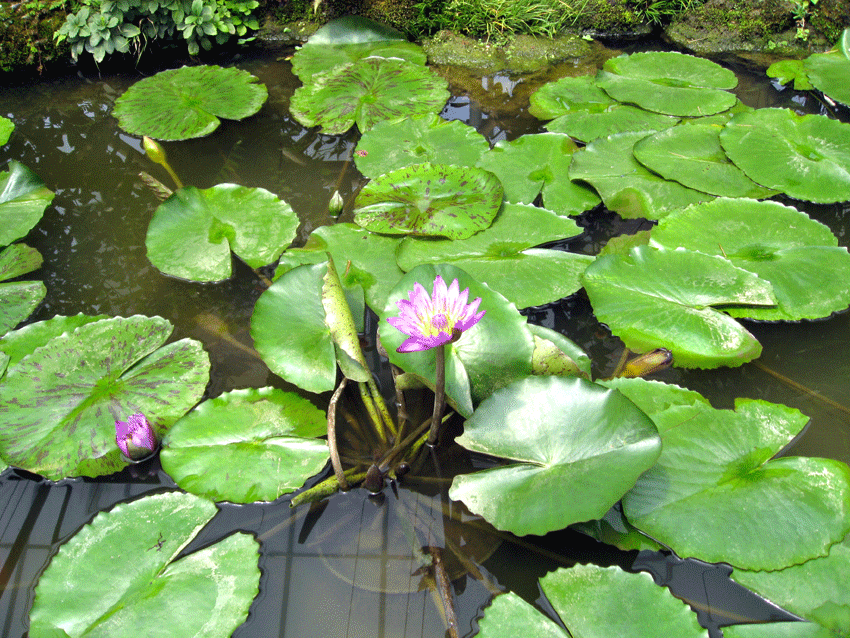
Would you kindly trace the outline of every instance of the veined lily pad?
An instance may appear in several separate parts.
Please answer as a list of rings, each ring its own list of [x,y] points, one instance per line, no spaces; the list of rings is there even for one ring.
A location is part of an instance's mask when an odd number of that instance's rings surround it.
[[[646,416],[622,395],[580,378],[548,376],[526,378],[494,392],[464,424],[464,433],[455,440],[469,450],[515,461],[509,465],[455,477],[449,492],[451,498],[463,501],[472,512],[479,514],[496,527],[519,535],[548,533],[578,522],[599,518],[632,487],[639,476],[654,464],[661,451],[661,441],[655,428]]]
[[[733,72],[705,59],[674,52],[645,52],[608,59],[597,77],[597,84],[618,102],[634,104],[649,111],[676,116],[702,116],[715,114],[731,108],[737,101],[735,95],[725,90],[734,88],[737,84],[737,79]]]
[[[43,283],[38,281],[25,281],[23,282],[0,283],[0,335],[7,332],[28,317],[46,295],[46,289]],[[12,279],[32,271],[40,267],[43,260],[41,254],[36,250],[24,244],[14,244],[4,249],[0,254],[0,281]]]
[[[587,379],[591,379],[591,361],[588,355],[574,342],[555,331],[536,324],[528,324],[529,329],[533,335],[535,346],[532,359],[532,373],[536,375],[573,376],[580,376]]]
[[[144,413],[159,436],[199,400],[208,381],[209,361],[199,342],[185,339],[163,346],[172,331],[172,325],[163,318],[135,316],[128,318],[115,317],[81,325],[71,332],[54,337],[9,368],[0,386],[0,414],[4,427],[0,433],[0,452],[9,463],[55,480],[69,476],[97,476],[117,471],[126,465],[115,443],[115,421],[137,412]]]
[[[426,67],[398,59],[364,58],[352,64],[339,68],[336,72],[325,74],[296,90],[290,102],[290,111],[297,121],[307,127],[321,126],[325,134],[342,134],[356,124],[361,132],[367,131],[380,121],[440,111],[449,97],[446,80],[434,74]]]
[[[250,266],[256,268],[275,261],[294,237],[299,221],[290,206],[265,189],[244,187],[233,184],[220,184],[208,189],[200,189],[190,186],[179,189],[157,208],[149,226],[146,241],[150,261],[161,271],[170,275],[198,281],[219,281],[231,276],[231,250]]]
[[[618,133],[637,131],[658,131],[666,129],[679,122],[679,118],[650,112],[639,108],[628,105],[615,104],[604,111],[599,113],[580,111],[565,114],[548,123],[546,127],[550,132],[564,133],[577,140],[588,143],[598,138]]]
[[[584,75],[576,77],[567,77],[545,84],[533,93],[529,99],[530,103],[529,112],[539,119],[547,120],[559,117],[565,114],[580,111],[590,113],[601,113],[617,103],[596,84],[595,76]]]
[[[766,72],[767,76],[776,79],[781,84],[787,84],[793,81],[793,88],[800,91],[807,90],[811,90],[814,88],[809,81],[803,60],[780,60],[770,65]]]
[[[490,148],[486,139],[473,128],[457,120],[449,122],[438,115],[424,114],[404,119],[380,122],[362,135],[353,158],[358,170],[369,178],[376,178],[383,174],[414,164],[429,162],[433,164],[449,164],[461,166],[475,166],[482,154]]]
[[[243,503],[273,500],[300,487],[306,479],[322,470],[328,458],[327,442],[316,439],[327,431],[325,414],[306,399],[292,393],[270,388],[231,391],[203,403],[175,424],[163,441],[161,456],[163,468],[181,488],[210,500]]]
[[[682,556],[692,556],[710,562],[724,561],[745,569],[774,570],[828,554],[830,546],[842,539],[850,529],[850,467],[834,460],[796,457],[772,458],[800,432],[809,419],[795,409],[758,400],[736,399],[735,410],[717,410],[678,387],[639,379],[620,379],[605,383],[619,389],[652,418],[661,434],[664,449],[656,465],[643,475],[623,500],[624,511],[630,522]]]
[[[44,181],[22,164],[13,160],[9,164],[9,171],[0,172],[0,246],[8,244],[24,236],[35,226],[54,197],[54,193],[45,187]]]
[[[627,257],[612,255],[601,257],[588,267],[582,278],[596,316],[624,341],[627,347],[637,352],[645,352],[662,346],[674,352],[674,366],[708,368],[722,366],[738,366],[759,356],[762,346],[741,324],[713,306],[742,305],[776,305],[770,283],[749,272],[736,267],[722,258],[684,250],[656,250],[642,245],[632,250]]]
[[[652,133],[643,131],[623,133],[595,140],[574,154],[569,173],[572,179],[581,179],[591,184],[601,196],[607,208],[626,218],[637,218],[660,219],[672,211],[684,208],[691,204],[710,199],[709,195],[686,187],[676,182],[667,180],[651,172],[636,160],[632,152],[635,143]]]
[[[371,231],[396,235],[409,234],[447,237],[451,239],[464,239],[490,226],[502,203],[503,189],[498,179],[491,173],[479,168],[422,163],[392,171],[368,183],[360,192],[355,201],[355,223]]]
[[[312,39],[306,44],[296,51],[292,58],[292,71],[305,84],[315,81],[320,74],[337,72],[341,67],[354,63],[366,57],[406,60],[411,63],[424,66],[427,61],[427,55],[420,46],[406,41],[382,41],[342,44],[338,43],[313,43]]]
[[[390,44],[406,41],[406,36],[396,29],[361,16],[348,15],[329,22],[316,31],[308,40],[309,46],[316,45],[324,46],[333,45],[354,45],[364,43],[383,43]]]
[[[600,201],[599,196],[585,185],[572,182],[569,175],[569,168],[573,153],[579,149],[569,136],[556,133],[547,133],[532,135],[524,135],[510,142],[500,141],[478,161],[478,166],[496,174],[504,188],[506,201],[513,203],[532,203],[542,191],[543,206],[559,214],[576,215],[597,205]]]
[[[0,339],[0,350],[10,356],[9,365],[14,365],[25,356],[30,354],[53,338],[61,335],[66,332],[71,332],[80,326],[97,321],[109,318],[105,315],[91,316],[80,314],[72,316],[56,316],[48,320],[29,324],[17,330],[8,333]]]
[[[727,156],[754,181],[767,187],[781,191],[795,198],[820,203],[830,203],[850,200],[850,125],[818,115],[800,116],[787,109],[766,108],[736,115],[725,127],[719,136]]]
[[[839,634],[834,633],[822,626],[812,622],[774,622],[776,623],[733,625],[723,628],[723,638],[840,638]]]
[[[70,638],[131,638],[141,633],[150,638],[205,636],[212,638],[227,638],[246,619],[250,605],[259,590],[259,545],[250,534],[235,533],[216,543],[180,558],[179,554],[218,511],[211,502],[188,494],[171,492],[146,497],[129,503],[119,504],[110,511],[101,513],[62,546],[38,581],[30,621],[30,636],[66,636]]]
[[[850,106],[850,60],[840,51],[837,50],[822,54],[813,54],[802,62],[809,80],[813,86],[834,100],[846,105]]]
[[[430,294],[435,278],[439,274],[447,284],[458,278],[460,291],[469,287],[469,299],[482,298],[479,309],[486,311],[485,317],[462,335],[460,341],[445,345],[446,379],[446,396],[458,413],[466,417],[472,414],[474,406],[488,396],[496,389],[531,374],[531,361],[534,342],[525,320],[510,302],[484,284],[474,280],[460,268],[445,264],[433,265],[428,264],[418,266],[405,275],[394,288],[382,313],[378,333],[391,363],[419,377],[430,387],[434,386],[435,364],[434,350],[398,354],[397,349],[407,336],[386,322],[387,317],[399,315],[396,300],[407,298],[415,282],[419,282]]]
[[[672,127],[644,138],[635,144],[633,152],[636,159],[651,170],[669,180],[674,180],[689,188],[717,196],[730,197],[765,198],[777,193],[753,182],[728,159],[721,146],[719,136],[722,126],[707,124],[691,124]]]
[[[4,145],[8,142],[15,127],[14,122],[8,118],[0,116],[0,145]]]
[[[604,568],[593,565],[578,565],[569,569],[561,568],[540,578],[540,587],[570,634],[531,605],[512,592],[497,596],[480,622],[479,637],[484,638],[506,638],[522,635],[532,635],[542,638],[565,638],[569,635],[584,638],[666,638],[673,635],[679,638],[707,638],[707,631],[700,627],[695,615],[686,604],[674,597],[667,589],[656,586],[647,573],[631,574],[615,566]]]
[[[850,255],[826,226],[810,218],[804,213],[776,202],[758,202],[734,199],[717,199],[673,214],[661,221],[652,232],[652,245],[670,248],[680,247],[726,258],[734,265],[754,273],[772,284],[778,306],[774,308],[740,307],[726,309],[731,316],[768,320],[795,320],[825,317],[850,305]],[[710,238],[703,230],[711,228]]]
[[[116,100],[113,115],[118,119],[120,127],[129,133],[164,140],[181,140],[206,136],[220,126],[220,118],[235,120],[243,119],[258,112],[268,97],[266,86],[258,83],[256,77],[243,70],[213,66],[197,66],[163,71],[134,84]]]
[[[579,234],[579,228],[571,219],[558,216],[550,211],[525,204],[504,204],[490,227],[465,240],[450,240],[407,237],[400,243],[396,254],[398,262],[404,271],[423,263],[452,263],[461,268],[477,280],[486,283],[520,308],[552,302],[576,292],[582,285],[578,277],[592,261],[593,257],[555,250],[531,248],[538,245]]]

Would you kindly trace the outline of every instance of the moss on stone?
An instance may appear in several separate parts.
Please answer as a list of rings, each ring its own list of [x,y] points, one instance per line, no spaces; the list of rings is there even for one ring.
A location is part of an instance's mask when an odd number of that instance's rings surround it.
[[[830,44],[838,41],[844,29],[850,27],[850,0],[821,0],[816,7],[812,7],[812,14],[809,20],[810,25],[820,33]]]
[[[60,28],[65,21],[66,13],[64,9],[50,8],[31,8],[22,3],[14,5],[3,3],[0,7],[0,70],[9,72],[31,68],[41,73],[46,63],[56,60],[63,60],[69,58],[70,48],[66,43],[57,45],[53,37],[54,32]]]

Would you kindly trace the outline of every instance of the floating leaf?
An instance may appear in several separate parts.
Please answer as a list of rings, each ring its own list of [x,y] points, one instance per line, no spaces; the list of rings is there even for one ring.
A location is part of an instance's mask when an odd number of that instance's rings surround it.
[[[575,77],[567,77],[545,84],[534,92],[529,99],[530,103],[529,112],[537,118],[546,120],[556,118],[566,114],[579,111],[589,113],[601,113],[617,103],[596,84],[595,77],[587,75]]]
[[[398,262],[402,269],[409,270],[422,263],[452,263],[465,271],[477,280],[485,282],[520,308],[548,303],[569,295],[581,288],[580,275],[592,261],[592,257],[557,250],[535,249],[530,247],[579,234],[579,228],[571,219],[558,216],[550,211],[525,204],[504,204],[490,227],[465,240],[424,239],[409,237],[402,241],[396,253]]]
[[[161,271],[170,275],[198,281],[221,281],[231,276],[231,250],[251,267],[257,268],[275,261],[294,237],[299,222],[291,207],[263,188],[249,188],[232,184],[220,184],[208,189],[200,189],[190,186],[179,189],[157,208],[149,226],[146,241],[150,261]]]
[[[290,111],[297,121],[307,127],[321,126],[324,133],[330,135],[344,133],[356,123],[361,132],[367,131],[380,121],[440,111],[449,97],[446,80],[435,75],[426,67],[398,59],[364,58],[352,64],[341,67],[335,72],[322,75],[314,81],[297,89],[290,100]]]
[[[679,118],[650,112],[633,106],[617,104],[600,113],[580,111],[563,115],[545,125],[548,131],[567,134],[574,139],[588,143],[598,138],[618,133],[638,131],[658,131],[666,129],[679,122]]]
[[[366,177],[373,178],[406,166],[428,162],[434,164],[449,164],[461,166],[475,166],[482,154],[490,148],[484,137],[473,128],[457,120],[449,122],[435,114],[424,114],[408,118],[380,122],[362,135],[353,157],[357,167]]]
[[[308,46],[349,45],[365,43],[381,43],[392,44],[406,41],[406,36],[396,29],[361,16],[349,15],[331,21],[317,30],[308,40]]]
[[[315,81],[319,74],[336,72],[341,67],[351,64],[367,57],[397,59],[405,60],[411,63],[424,66],[427,61],[427,55],[419,45],[404,41],[380,41],[342,44],[338,43],[314,43],[312,36],[307,44],[298,49],[292,58],[292,72],[305,84]]]
[[[569,168],[573,153],[579,149],[569,136],[555,133],[545,133],[533,135],[524,135],[510,142],[501,141],[481,157],[477,165],[495,174],[503,184],[506,201],[513,203],[531,203],[542,193],[543,205],[558,214],[576,215],[597,205],[600,201],[599,196],[585,185],[572,182],[569,175]]]
[[[36,348],[43,346],[51,339],[67,332],[71,332],[82,325],[108,318],[106,315],[90,316],[79,314],[70,317],[56,316],[48,320],[29,324],[17,330],[8,333],[0,339],[0,350],[10,356],[10,365],[14,365],[25,356],[34,352]]]
[[[622,391],[654,421],[663,440],[663,451],[656,465],[643,475],[623,500],[624,511],[630,522],[679,554],[711,562],[727,562],[746,569],[773,570],[828,554],[831,545],[841,540],[850,529],[850,467],[830,459],[791,457],[771,459],[803,429],[809,418],[794,409],[758,400],[736,399],[735,410],[717,410],[678,387],[637,379],[620,379],[605,383]]]
[[[591,377],[591,361],[589,357],[577,344],[555,331],[536,324],[528,324],[529,329],[533,335],[535,344],[532,360],[532,373],[537,375],[580,376],[590,380]]]
[[[721,133],[719,138],[728,157],[754,181],[766,187],[781,191],[795,198],[820,203],[830,203],[850,200],[850,125],[818,115],[800,116],[787,109],[764,108],[734,116]]]
[[[249,534],[235,533],[212,545],[177,559],[181,551],[216,513],[216,507],[210,502],[188,494],[169,492],[118,505],[108,512],[102,512],[61,547],[39,579],[30,618],[30,636],[67,636],[71,638],[131,638],[141,633],[150,638],[205,636],[212,638],[227,638],[247,617],[249,608],[259,589],[259,545]]]
[[[613,98],[620,102],[634,104],[649,111],[676,116],[702,116],[715,114],[731,108],[737,101],[735,95],[725,90],[734,88],[737,84],[737,79],[733,72],[705,59],[674,52],[646,52],[621,56],[607,60],[597,78],[597,84]]]
[[[734,625],[723,628],[723,638],[841,638],[818,624],[807,622],[781,622],[773,623],[738,625]]]
[[[69,476],[97,476],[114,472],[126,465],[115,443],[115,421],[137,412],[144,413],[160,436],[202,396],[209,374],[209,361],[199,342],[185,339],[162,346],[172,331],[172,325],[163,318],[135,316],[128,318],[115,317],[86,324],[51,339],[9,368],[0,386],[0,416],[5,426],[0,433],[0,449],[4,458],[12,464],[55,480]]]
[[[448,493],[454,500],[462,500],[472,512],[479,514],[496,527],[519,535],[548,533],[574,523],[602,517],[656,460],[661,452],[661,442],[651,421],[619,392],[609,390],[583,379],[548,376],[526,378],[494,392],[464,424],[464,432],[455,441],[469,450],[514,461],[507,466],[456,476]]]
[[[355,223],[369,230],[380,233],[443,236],[452,239],[464,239],[490,226],[502,203],[503,189],[499,181],[493,174],[479,168],[422,163],[396,170],[369,182],[360,192],[355,201]]]
[[[675,126],[649,136],[637,142],[633,150],[635,158],[645,166],[666,179],[676,181],[689,188],[717,196],[730,197],[765,198],[776,193],[751,181],[740,169],[730,162],[721,146],[719,136],[723,126],[690,124],[683,126]]]
[[[8,244],[24,236],[35,226],[54,197],[54,193],[47,188],[41,178],[20,163],[13,160],[9,162],[9,171],[0,172],[0,230],[0,246]]]
[[[479,309],[487,312],[484,318],[462,335],[459,341],[446,345],[446,395],[460,415],[469,417],[474,406],[495,390],[531,373],[531,360],[533,349],[533,339],[525,320],[505,298],[484,284],[474,280],[462,270],[450,264],[425,265],[415,267],[401,279],[391,293],[381,318],[378,334],[391,362],[406,371],[417,375],[433,389],[435,369],[434,349],[401,354],[396,351],[406,336],[387,322],[386,317],[399,315],[396,301],[407,297],[417,281],[430,293],[438,273],[448,285],[457,278],[460,291],[469,287],[469,299],[482,298]]]
[[[44,298],[48,290],[41,281],[26,281],[24,282],[0,283],[0,336],[16,326],[30,315]]]
[[[570,169],[570,178],[584,180],[595,188],[608,208],[626,218],[637,218],[660,219],[672,211],[684,208],[691,204],[710,199],[708,195],[685,187],[678,183],[664,179],[648,170],[636,160],[632,152],[635,143],[648,136],[650,131],[622,133],[595,140],[574,154]]]
[[[582,279],[597,318],[608,326],[631,350],[642,353],[662,346],[673,352],[675,365],[682,367],[699,367],[738,366],[759,356],[761,347],[757,340],[737,322],[713,306],[742,305],[775,305],[771,285],[754,274],[736,267],[721,258],[683,250],[657,250],[643,246],[632,250],[627,257],[612,255],[597,258],[583,274]]]
[[[186,491],[216,501],[243,503],[273,500],[300,487],[306,479],[320,472],[328,460],[327,442],[315,438],[326,433],[326,421],[324,413],[307,400],[293,393],[271,388],[233,390],[203,403],[175,424],[163,441],[161,456],[163,469]]]
[[[825,317],[850,305],[850,254],[839,243],[828,227],[810,218],[804,213],[776,202],[759,202],[731,199],[717,199],[673,214],[661,221],[652,232],[652,245],[670,248],[679,247],[728,258],[732,264],[754,273],[772,284],[778,307],[774,308],[739,307],[726,309],[732,316],[771,320],[795,320]],[[710,236],[703,231],[711,228]]]
[[[257,78],[246,71],[210,65],[167,70],[137,82],[116,100],[113,115],[118,119],[120,127],[128,133],[164,140],[182,140],[206,136],[220,126],[220,118],[235,120],[243,119],[258,112],[268,97],[266,86],[257,82]]]
[[[5,145],[10,138],[15,126],[13,121],[5,117],[0,116],[0,145]]]
[[[787,84],[793,81],[793,88],[798,91],[811,90],[814,88],[809,81],[803,60],[780,60],[770,65],[766,72],[767,76],[776,79],[781,84]]]
[[[814,87],[832,99],[850,107],[850,83],[848,79],[850,75],[850,60],[840,51],[835,50],[827,53],[819,54],[813,54],[802,62],[809,80]]]

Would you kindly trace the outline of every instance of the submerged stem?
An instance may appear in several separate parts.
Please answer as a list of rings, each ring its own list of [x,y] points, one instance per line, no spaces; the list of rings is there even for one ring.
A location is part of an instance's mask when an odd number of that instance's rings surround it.
[[[445,406],[445,344],[439,346],[435,349],[436,361],[435,386],[435,394],[434,407],[428,439],[428,444],[432,445],[436,444],[439,438],[442,414]]]
[[[349,485],[344,474],[337,445],[335,425],[336,405],[347,383],[347,378],[343,377],[340,383],[334,392],[330,400],[327,415],[327,428],[328,442],[330,453],[330,458],[339,487],[344,491],[349,489]]]

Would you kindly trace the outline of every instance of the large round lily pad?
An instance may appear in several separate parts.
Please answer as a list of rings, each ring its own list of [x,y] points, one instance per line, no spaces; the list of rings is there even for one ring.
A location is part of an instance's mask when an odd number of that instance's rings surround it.
[[[56,480],[69,476],[96,476],[115,472],[126,465],[115,443],[115,421],[137,412],[144,413],[159,436],[197,402],[203,394],[209,376],[209,361],[199,342],[185,339],[163,346],[172,331],[172,325],[163,318],[135,316],[127,318],[116,317],[88,323],[53,338],[9,368],[0,386],[0,420],[5,424],[0,434],[0,454],[11,464]]]
[[[312,37],[307,44],[298,49],[292,58],[292,71],[305,84],[315,81],[318,75],[337,72],[341,68],[367,57],[376,58],[392,58],[405,60],[411,63],[424,66],[427,60],[427,56],[421,46],[405,41],[389,40],[353,43],[325,42],[314,42]]]
[[[246,71],[215,66],[197,66],[163,71],[136,83],[116,100],[113,114],[119,121],[119,126],[129,133],[164,140],[181,140],[209,135],[220,125],[220,118],[235,120],[243,119],[258,112],[268,97],[266,86],[257,82],[257,78]]]
[[[54,194],[36,174],[20,163],[13,160],[9,162],[9,171],[0,172],[0,246],[6,245],[26,235],[41,218],[46,208],[52,201]]]
[[[814,87],[821,91],[827,96],[845,105],[850,106],[850,60],[841,51],[835,50],[824,54],[813,54],[803,61],[803,65],[807,74],[808,79]]]
[[[211,502],[188,494],[169,492],[118,505],[109,512],[102,512],[61,547],[38,581],[30,621],[29,635],[35,638],[42,636],[76,638],[132,638],[141,635],[151,638],[191,637],[226,638],[246,619],[252,601],[259,591],[259,545],[250,534],[236,533],[179,559],[180,552],[212,518],[218,510]]]
[[[619,133],[637,131],[652,131],[663,130],[675,125],[680,118],[650,112],[630,105],[624,105],[616,104],[601,113],[578,111],[565,114],[553,120],[546,125],[546,129],[551,132],[564,133],[577,140],[588,143],[598,138]]]
[[[439,236],[455,239],[464,239],[490,226],[502,203],[503,188],[496,176],[480,168],[423,163],[410,166],[390,172],[368,183],[355,199],[355,223],[374,232],[398,235],[405,234]]]
[[[639,476],[654,464],[661,451],[661,441],[652,422],[623,395],[580,378],[548,376],[526,378],[499,390],[483,402],[464,426],[464,433],[455,440],[467,449],[512,461],[509,465],[455,477],[449,492],[451,498],[463,501],[470,510],[481,515],[496,527],[519,535],[548,533],[578,522],[599,518],[632,487]]]
[[[0,116],[0,145],[5,145],[8,141],[11,135],[14,130],[15,126],[13,121],[5,117]]]
[[[328,460],[327,442],[315,438],[326,433],[325,414],[306,399],[293,393],[270,388],[231,391],[203,403],[175,424],[163,441],[161,456],[163,468],[180,487],[192,493],[217,501],[244,503],[273,500],[300,487],[306,479],[318,473]]]
[[[146,241],[149,260],[161,271],[170,275],[198,281],[219,281],[231,276],[231,251],[250,266],[256,268],[266,265],[276,260],[294,237],[299,221],[290,206],[265,189],[244,187],[233,184],[220,184],[208,189],[198,189],[192,186],[181,188],[158,207],[149,225]]]
[[[800,116],[788,109],[766,108],[736,115],[725,127],[719,138],[728,157],[754,181],[769,188],[784,192],[795,198],[820,203],[830,203],[850,200],[850,125],[819,115]]]
[[[46,288],[42,282],[36,281],[24,281],[20,282],[0,283],[0,336],[28,317],[46,295]],[[24,244],[19,243],[6,247],[0,254],[0,282],[23,275],[40,267],[43,260],[41,254],[36,250]]]
[[[617,103],[596,84],[595,77],[587,75],[573,77],[565,77],[546,84],[535,91],[529,98],[530,103],[529,112],[537,118],[546,120],[556,118],[568,113],[580,111],[591,113],[601,113]]]

